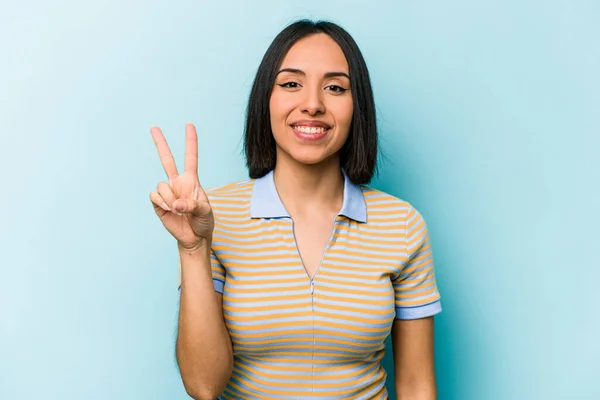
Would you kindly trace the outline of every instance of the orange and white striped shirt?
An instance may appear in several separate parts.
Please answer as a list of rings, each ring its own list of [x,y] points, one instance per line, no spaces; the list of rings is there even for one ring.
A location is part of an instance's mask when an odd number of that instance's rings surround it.
[[[441,311],[440,298],[435,279],[432,253],[426,223],[418,211],[407,202],[375,189],[353,184],[345,174],[343,206],[335,219],[334,228],[317,271],[312,279],[307,274],[296,246],[292,220],[279,198],[271,172],[262,178],[238,182],[206,191],[215,216],[215,227],[212,248],[212,271],[215,290],[222,293],[224,318],[232,340],[234,355],[233,372],[221,399],[387,399],[386,373],[381,363],[394,318],[413,319],[435,315]]]

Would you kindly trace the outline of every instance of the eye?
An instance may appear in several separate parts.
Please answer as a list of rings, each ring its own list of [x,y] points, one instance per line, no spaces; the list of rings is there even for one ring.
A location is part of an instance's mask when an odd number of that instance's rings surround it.
[[[335,93],[343,93],[347,91],[347,89],[337,85],[329,85],[331,86],[327,86],[326,89],[331,91]]]
[[[285,88],[298,88],[300,85],[296,82],[291,81],[282,84],[278,84],[278,86]]]

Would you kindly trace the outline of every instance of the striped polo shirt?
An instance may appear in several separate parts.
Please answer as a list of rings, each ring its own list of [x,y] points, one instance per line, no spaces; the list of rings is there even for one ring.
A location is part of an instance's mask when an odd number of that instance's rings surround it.
[[[418,211],[407,202],[375,189],[353,184],[344,172],[343,203],[319,266],[313,278],[308,277],[295,242],[293,221],[279,198],[271,171],[265,177],[235,183],[206,190],[216,219],[212,247],[212,273],[215,290],[223,294],[224,319],[232,341],[234,356],[233,372],[221,399],[387,399],[386,372],[381,364],[385,349],[385,339],[390,333],[394,318],[413,319],[434,315],[441,311],[440,298],[435,279],[432,253],[426,223]]]

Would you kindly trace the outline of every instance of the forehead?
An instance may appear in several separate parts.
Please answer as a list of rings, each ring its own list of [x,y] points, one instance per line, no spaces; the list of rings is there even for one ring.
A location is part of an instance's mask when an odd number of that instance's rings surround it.
[[[315,71],[329,72],[331,71],[344,72],[348,73],[348,64],[345,56],[341,48],[329,35],[322,34],[314,34],[304,38],[295,43],[284,57],[281,68],[297,68],[306,72]]]

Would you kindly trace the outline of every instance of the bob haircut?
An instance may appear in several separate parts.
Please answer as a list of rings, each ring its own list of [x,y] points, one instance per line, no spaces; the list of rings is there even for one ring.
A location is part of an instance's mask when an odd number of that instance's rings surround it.
[[[276,167],[276,145],[270,121],[270,98],[278,71],[287,52],[297,41],[311,35],[321,33],[328,34],[341,48],[349,65],[350,84],[353,101],[353,114],[348,138],[340,151],[340,163],[350,180],[356,184],[368,184],[375,173],[377,157],[377,132],[375,108],[372,88],[366,63],[356,43],[349,33],[335,23],[324,21],[299,20],[288,26],[277,35],[267,50],[258,68],[248,101],[243,145],[250,179],[261,178]]]

